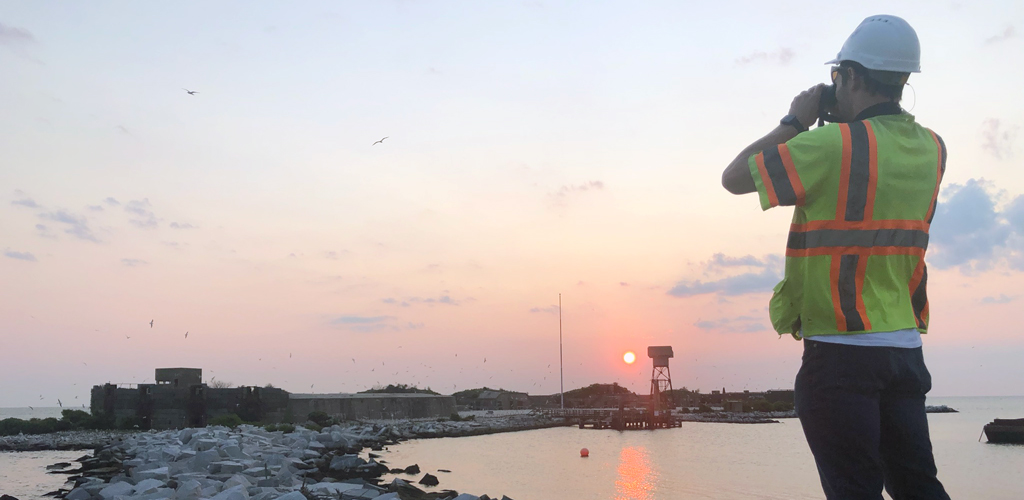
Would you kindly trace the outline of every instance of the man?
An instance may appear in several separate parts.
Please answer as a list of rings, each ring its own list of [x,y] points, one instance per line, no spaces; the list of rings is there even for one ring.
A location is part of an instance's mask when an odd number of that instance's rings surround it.
[[[859,25],[831,63],[835,102],[827,110],[819,110],[821,94],[833,90],[821,84],[799,94],[777,128],[742,151],[723,173],[723,186],[734,194],[757,192],[764,210],[780,205],[796,207],[787,244],[785,278],[775,287],[769,310],[775,331],[804,340],[803,362],[795,383],[796,408],[828,499],[881,499],[883,486],[893,499],[949,499],[936,474],[924,404],[932,382],[922,357],[921,334],[926,333],[928,321],[924,256],[947,153],[940,137],[919,124],[898,105],[909,74],[920,71],[920,48],[916,32],[902,19],[892,16],[870,16]],[[824,111],[840,123],[808,130]]]

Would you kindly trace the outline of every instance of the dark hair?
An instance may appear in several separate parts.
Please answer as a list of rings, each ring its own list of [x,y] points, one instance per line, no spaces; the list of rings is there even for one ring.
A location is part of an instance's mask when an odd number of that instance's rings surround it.
[[[855,74],[861,76],[865,83],[866,88],[869,93],[887,98],[898,103],[902,98],[904,84],[890,84],[884,83],[872,77],[873,71],[866,68],[861,64],[851,61],[842,61],[839,65],[841,69],[849,68],[853,69]],[[840,76],[846,84],[846,72],[841,70]],[[889,72],[880,72],[883,73],[891,73]]]

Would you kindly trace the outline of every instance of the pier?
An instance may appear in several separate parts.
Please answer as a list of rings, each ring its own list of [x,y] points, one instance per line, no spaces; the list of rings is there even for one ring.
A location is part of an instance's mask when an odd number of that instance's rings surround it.
[[[552,418],[562,418],[568,423],[575,424],[581,429],[585,428],[626,430],[680,427],[682,422],[671,415],[670,411],[654,412],[640,408],[630,408],[628,409],[555,409],[541,410],[541,412]]]

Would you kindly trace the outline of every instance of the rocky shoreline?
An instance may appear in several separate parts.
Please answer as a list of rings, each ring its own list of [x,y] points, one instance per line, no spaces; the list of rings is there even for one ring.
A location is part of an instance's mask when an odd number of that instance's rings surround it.
[[[0,451],[21,451],[92,449],[95,455],[78,458],[81,467],[72,468],[71,464],[57,464],[50,468],[52,474],[67,474],[74,483],[74,489],[54,491],[50,496],[75,500],[140,500],[209,498],[215,500],[307,500],[320,498],[402,500],[490,500],[487,495],[460,494],[454,490],[427,491],[415,485],[416,477],[394,479],[385,485],[380,482],[383,474],[405,474],[418,477],[421,469],[416,464],[402,468],[392,468],[373,452],[409,439],[469,436],[563,426],[562,422],[537,414],[518,414],[461,421],[415,420],[348,422],[316,430],[298,426],[291,432],[271,431],[247,425],[233,429],[222,427],[161,431],[69,431],[39,435],[0,436]],[[427,473],[417,483],[430,488],[439,484],[437,476]]]

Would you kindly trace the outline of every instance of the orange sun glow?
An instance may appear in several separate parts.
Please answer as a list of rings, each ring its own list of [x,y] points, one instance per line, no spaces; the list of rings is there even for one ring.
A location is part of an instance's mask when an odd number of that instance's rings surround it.
[[[634,353],[630,351],[631,352],[626,352],[623,357],[623,359],[627,364],[631,364],[635,362],[636,358],[635,354]]]

